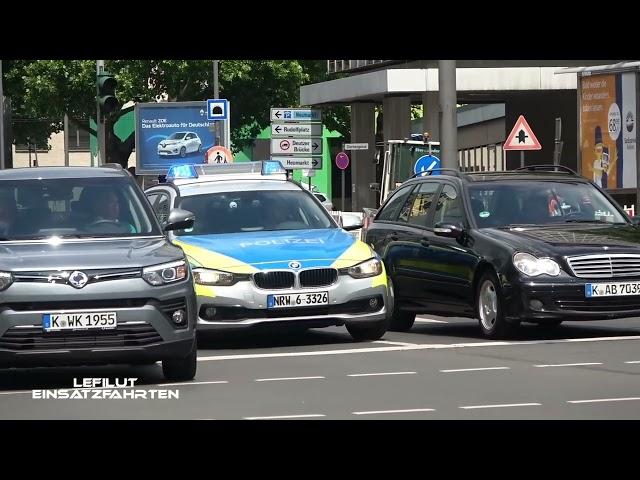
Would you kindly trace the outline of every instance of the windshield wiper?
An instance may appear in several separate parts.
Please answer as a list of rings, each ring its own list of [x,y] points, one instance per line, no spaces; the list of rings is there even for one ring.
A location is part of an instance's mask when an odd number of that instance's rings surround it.
[[[518,224],[514,223],[515,224],[509,224],[497,227],[499,229],[505,229],[531,227],[536,227],[543,226],[539,224],[525,223]]]
[[[588,219],[567,219],[563,221],[565,222],[563,223],[596,223],[600,224],[617,225],[626,224],[626,222],[609,222],[597,219],[590,220]]]
[[[12,240],[10,238],[0,237],[0,241],[8,241]]]

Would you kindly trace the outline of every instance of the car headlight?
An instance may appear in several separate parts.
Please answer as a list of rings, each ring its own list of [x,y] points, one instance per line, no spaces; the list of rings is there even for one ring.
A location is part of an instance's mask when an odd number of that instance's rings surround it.
[[[0,272],[0,291],[4,290],[10,286],[13,281],[13,279],[11,273],[7,272]]]
[[[514,265],[518,271],[528,276],[538,276],[542,274],[546,274],[552,276],[558,276],[560,272],[560,267],[557,262],[549,258],[539,258],[527,253],[517,253],[513,258]]]
[[[381,261],[376,258],[372,258],[353,266],[346,269],[348,274],[354,278],[364,278],[377,276],[382,273],[382,265]]]
[[[210,269],[202,268],[193,269],[194,282],[201,285],[218,286],[229,286],[234,284],[238,279],[233,273]]]
[[[167,263],[144,268],[142,276],[145,281],[154,286],[158,286],[182,280],[187,277],[187,266],[185,261],[178,261],[176,262]]]

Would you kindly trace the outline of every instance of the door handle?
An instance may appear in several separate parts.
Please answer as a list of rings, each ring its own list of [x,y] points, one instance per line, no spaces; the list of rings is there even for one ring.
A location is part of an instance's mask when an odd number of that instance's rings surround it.
[[[393,241],[397,241],[398,240],[398,236],[396,232],[392,232],[390,235],[390,239]]]
[[[426,238],[422,238],[420,241],[420,244],[425,247],[429,247],[429,242]]]

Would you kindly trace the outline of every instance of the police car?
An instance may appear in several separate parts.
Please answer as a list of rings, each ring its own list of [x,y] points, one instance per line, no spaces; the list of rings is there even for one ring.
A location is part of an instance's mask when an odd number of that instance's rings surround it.
[[[169,232],[170,239],[185,251],[192,268],[198,302],[198,330],[224,331],[261,325],[294,324],[309,328],[344,325],[355,340],[376,340],[385,334],[393,308],[393,296],[390,290],[384,265],[373,249],[347,232],[362,227],[358,225],[339,227],[319,201],[298,183],[287,179],[286,171],[279,162],[264,161],[214,165],[178,165],[170,168],[165,181],[146,190],[146,194],[161,222],[166,222],[169,210],[179,209],[194,213],[195,219],[192,228]]]

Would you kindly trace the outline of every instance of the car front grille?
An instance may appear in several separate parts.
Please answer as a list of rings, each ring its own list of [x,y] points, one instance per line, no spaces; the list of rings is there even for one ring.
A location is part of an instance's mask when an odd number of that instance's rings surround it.
[[[242,307],[221,307],[213,305],[203,305],[200,310],[200,317],[212,321],[226,321],[233,322],[248,319],[271,318],[286,318],[302,316],[311,317],[317,316],[322,317],[331,317],[332,315],[347,314],[354,314],[352,315],[372,313],[381,310],[384,306],[384,301],[381,295],[374,296],[350,301],[346,303],[337,305],[301,307],[296,307],[272,309],[250,309]]]
[[[72,271],[27,271],[17,272],[13,274],[15,282],[47,283],[68,283],[68,279]],[[122,268],[116,269],[82,270],[88,277],[88,283],[93,283],[105,281],[128,279],[141,277],[141,269]]]
[[[0,349],[17,351],[40,350],[64,350],[111,347],[143,346],[161,342],[162,338],[152,326],[146,323],[138,324],[121,324],[114,330],[94,331],[90,330],[80,331],[68,331],[46,332],[40,327],[13,327],[7,330],[0,338]]]
[[[585,278],[604,278],[625,277],[640,276],[640,255],[628,254],[611,254],[607,255],[594,255],[574,256],[566,258],[568,264],[576,277]]]
[[[590,298],[567,297],[555,299],[555,304],[560,310],[592,313],[603,312],[613,312],[640,311],[640,302],[637,297],[618,297]]]
[[[97,300],[55,301],[31,302],[18,302],[6,304],[9,308],[15,311],[37,311],[52,312],[72,310],[79,311],[86,309],[92,310],[97,309],[130,308],[138,308],[142,307],[147,303],[148,299],[142,298],[135,298],[133,299]]]
[[[300,283],[302,287],[312,287],[329,286],[336,282],[338,277],[338,273],[336,269],[330,268],[319,268],[317,269],[311,269],[300,272],[299,277]]]
[[[253,275],[254,282],[258,288],[267,289],[281,289],[292,288],[294,285],[295,276],[293,272],[287,271],[273,271],[269,272],[260,272]]]

